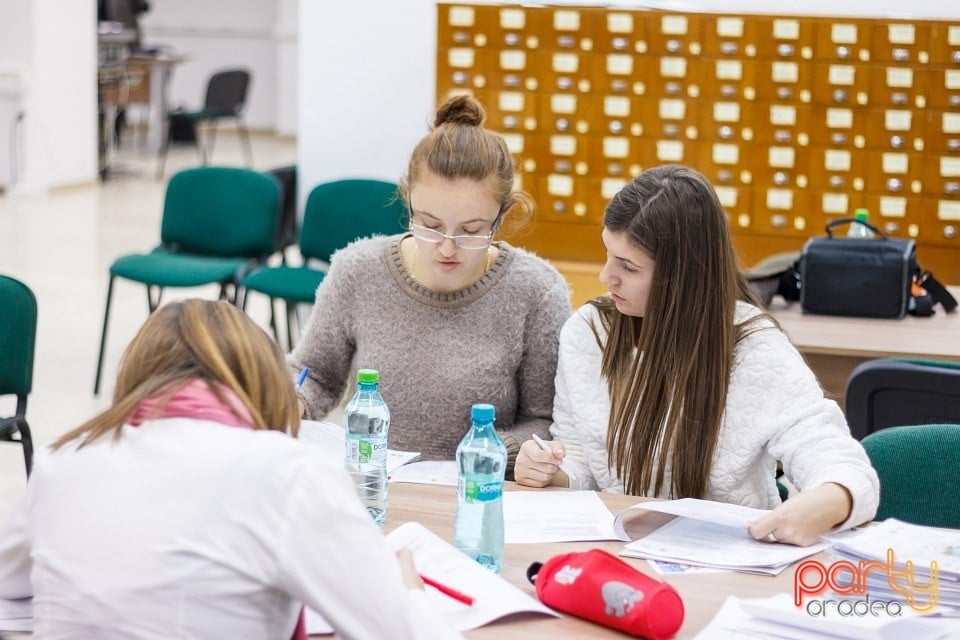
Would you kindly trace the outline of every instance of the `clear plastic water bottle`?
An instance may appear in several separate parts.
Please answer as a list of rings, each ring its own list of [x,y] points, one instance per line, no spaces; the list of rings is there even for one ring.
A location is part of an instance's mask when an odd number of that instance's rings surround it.
[[[869,222],[869,214],[867,209],[863,208],[857,208],[854,213],[854,218],[859,222],[853,222],[849,224],[847,231],[847,237],[856,238],[873,238],[875,235],[871,229],[864,224],[860,224],[860,222],[866,223]]]
[[[458,471],[458,498],[454,536],[454,546],[493,572],[499,573],[502,563],[504,544],[504,523],[502,497],[507,457],[506,449],[494,428],[495,407],[488,404],[475,404],[471,410],[472,427],[457,446],[456,456]]]
[[[353,480],[359,497],[377,524],[382,523],[386,516],[388,492],[386,467],[388,434],[390,421],[389,409],[378,390],[379,374],[376,370],[362,369],[357,372],[357,390],[345,409],[345,454],[344,465]]]

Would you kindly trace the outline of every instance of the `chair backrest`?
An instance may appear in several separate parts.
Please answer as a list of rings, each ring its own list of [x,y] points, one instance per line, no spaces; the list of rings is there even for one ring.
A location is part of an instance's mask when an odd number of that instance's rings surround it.
[[[893,517],[912,523],[932,526],[960,528],[960,472],[960,424],[943,424],[939,425],[916,425],[887,428],[863,438],[862,444],[879,476],[881,489],[877,520]]]
[[[290,166],[278,167],[266,172],[278,180],[281,186],[281,204],[275,239],[275,250],[281,250],[297,242],[299,230],[297,216],[297,168],[294,164]]]
[[[310,192],[306,204],[300,236],[300,248],[304,257],[328,261],[335,251],[344,247],[354,240],[373,235],[391,235],[405,231],[405,206],[398,196],[396,184],[379,180],[361,179],[349,179],[324,183],[317,186]]]
[[[259,258],[273,253],[279,208],[281,188],[274,176],[243,168],[209,166],[183,170],[174,175],[169,182],[166,193],[161,230],[161,243],[170,250],[209,256]]]
[[[960,423],[960,363],[948,362],[889,359],[869,360],[856,367],[848,380],[845,396],[845,413],[853,436],[860,440],[871,433],[888,427],[919,424]]]
[[[245,106],[250,79],[250,72],[244,69],[230,69],[214,73],[210,78],[208,82],[204,104],[204,111],[208,117],[227,116],[235,116],[240,114]]]
[[[11,277],[0,275],[0,395],[14,394],[23,399],[31,392],[32,384],[37,317],[37,303],[33,292],[23,283]]]

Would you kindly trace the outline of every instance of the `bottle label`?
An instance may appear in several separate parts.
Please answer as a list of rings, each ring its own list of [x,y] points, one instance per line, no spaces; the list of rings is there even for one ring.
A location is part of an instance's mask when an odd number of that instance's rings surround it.
[[[385,439],[381,442],[363,438],[348,437],[346,442],[347,446],[347,458],[352,462],[358,463],[385,462],[386,458],[387,445]]]
[[[470,478],[465,479],[464,496],[466,503],[483,502],[488,502],[501,498],[503,491],[503,481],[478,482]]]

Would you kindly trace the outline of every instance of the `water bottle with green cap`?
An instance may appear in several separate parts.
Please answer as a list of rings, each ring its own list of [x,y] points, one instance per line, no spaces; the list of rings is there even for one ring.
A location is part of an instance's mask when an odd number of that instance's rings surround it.
[[[488,404],[474,404],[471,409],[472,426],[457,447],[456,456],[458,471],[458,497],[454,536],[454,546],[493,572],[499,573],[502,563],[504,544],[504,522],[502,498],[508,452],[494,429],[495,408]]]
[[[867,209],[863,208],[857,208],[854,213],[855,222],[850,223],[847,230],[847,237],[854,238],[873,238],[875,235],[871,229],[865,224],[860,223],[869,223],[869,213]]]
[[[388,489],[386,468],[388,435],[390,419],[389,409],[379,391],[379,372],[371,369],[360,369],[357,374],[357,390],[345,409],[345,468],[353,480],[359,497],[377,524],[382,523],[386,515]]]

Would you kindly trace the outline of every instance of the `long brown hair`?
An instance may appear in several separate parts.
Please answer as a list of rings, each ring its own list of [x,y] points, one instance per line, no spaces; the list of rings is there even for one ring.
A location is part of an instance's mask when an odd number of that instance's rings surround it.
[[[55,449],[79,438],[81,447],[110,432],[119,439],[122,427],[145,399],[161,394],[168,399],[179,389],[193,380],[200,379],[207,382],[211,390],[226,406],[230,406],[215,383],[225,386],[237,396],[249,413],[255,429],[289,430],[296,436],[300,419],[293,383],[280,348],[246,314],[227,302],[192,299],[167,304],[151,314],[124,352],[117,377],[111,407],[61,437],[51,446]]]
[[[667,165],[647,170],[620,190],[606,207],[603,223],[608,230],[626,233],[630,240],[654,259],[654,270],[644,318],[621,315],[608,296],[592,300],[608,338],[602,342],[602,369],[611,397],[607,447],[609,460],[630,495],[660,494],[664,489],[672,497],[702,497],[706,495],[710,469],[724,413],[735,344],[751,331],[753,320],[735,325],[735,310],[738,299],[760,306],[739,272],[723,209],[712,186],[702,175],[686,167]],[[671,487],[663,487],[667,463],[671,469]]]
[[[411,155],[406,176],[401,179],[399,189],[401,197],[408,203],[410,189],[425,169],[446,180],[470,179],[478,182],[489,181],[494,198],[500,205],[500,215],[497,220],[498,227],[506,220],[511,220],[510,227],[516,229],[531,220],[534,204],[532,198],[525,192],[516,188],[516,166],[506,142],[502,136],[484,127],[486,116],[483,106],[470,95],[458,95],[450,98],[441,105],[435,115],[431,131],[417,143]]]

